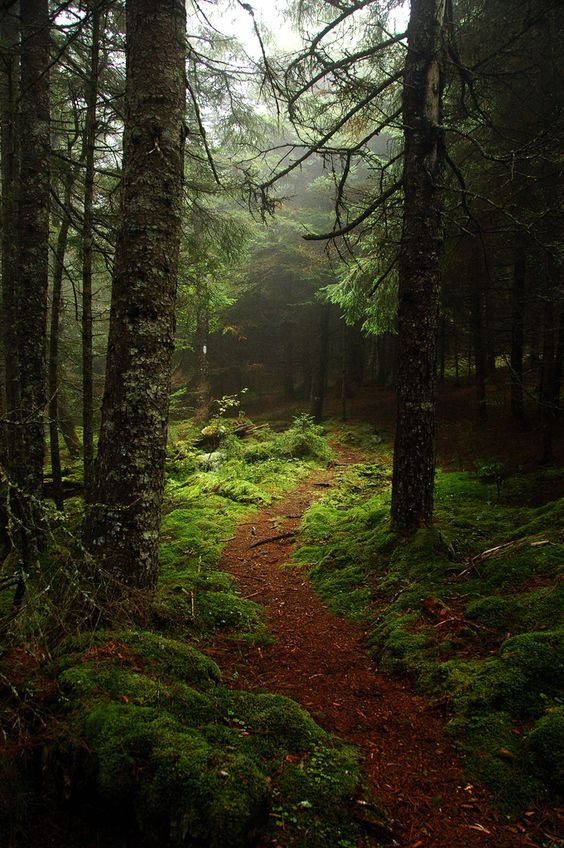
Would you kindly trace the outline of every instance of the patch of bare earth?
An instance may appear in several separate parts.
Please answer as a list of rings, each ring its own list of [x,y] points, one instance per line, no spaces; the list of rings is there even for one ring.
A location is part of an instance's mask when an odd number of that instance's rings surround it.
[[[367,780],[374,793],[383,801],[398,826],[397,844],[405,848],[508,848],[540,845],[529,834],[529,826],[503,823],[488,807],[485,791],[466,782],[459,762],[443,732],[444,720],[439,709],[410,688],[409,684],[381,674],[363,647],[364,630],[335,616],[316,596],[303,570],[288,562],[302,513],[331,485],[332,470],[315,472],[289,496],[257,514],[252,522],[241,525],[226,547],[220,567],[232,573],[242,595],[264,605],[275,641],[271,646],[235,646],[227,641],[219,641],[211,651],[225,672],[229,686],[264,690],[290,696],[308,710],[321,726],[362,749]],[[343,463],[358,461],[354,454],[340,456]]]

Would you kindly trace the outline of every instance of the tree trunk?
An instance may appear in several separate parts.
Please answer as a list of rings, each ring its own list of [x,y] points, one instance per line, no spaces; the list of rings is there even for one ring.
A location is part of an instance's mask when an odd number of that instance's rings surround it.
[[[284,372],[283,388],[284,400],[289,401],[293,401],[295,397],[295,391],[293,369],[294,358],[293,351],[293,345],[292,330],[291,326],[286,326],[284,334],[285,338],[283,345],[283,359],[284,365],[283,374]]]
[[[556,347],[555,362],[554,393],[554,398],[555,414],[558,419],[560,417],[561,409],[560,398],[562,383],[562,376],[564,361],[564,304],[561,303]]]
[[[44,418],[46,403],[46,348],[49,216],[49,25],[48,0],[21,0],[21,103],[19,133],[20,174],[19,199],[19,245],[17,331],[17,349],[19,361],[20,393],[18,481],[21,495],[18,510],[22,531],[20,540],[23,571],[28,572],[37,567],[41,528],[41,511],[39,503],[42,493],[45,443]],[[24,584],[21,580],[14,602],[17,607],[23,595]]]
[[[558,380],[558,368],[556,360],[556,306],[555,301],[556,295],[556,271],[553,257],[546,253],[544,261],[545,287],[543,309],[543,325],[541,375],[539,399],[541,426],[541,442],[540,463],[544,465],[550,464],[554,461],[553,446],[554,427],[557,415],[558,399],[557,395],[559,391]]]
[[[49,436],[54,499],[57,509],[64,510],[64,504],[59,443],[59,381],[58,377],[59,365],[59,332],[64,264],[70,221],[68,215],[63,210],[54,258],[48,367],[48,386]],[[74,175],[70,167],[65,175],[64,198],[64,210],[70,209],[71,204],[71,195],[74,179]]]
[[[400,247],[399,268],[397,418],[392,487],[392,525],[399,533],[412,532],[432,519],[435,461],[434,438],[435,424],[434,401],[434,380],[439,294],[439,265],[442,242],[441,212],[442,204],[441,180],[444,162],[444,142],[441,121],[444,74],[443,30],[444,0],[412,0],[403,88],[403,119],[405,138],[403,183],[404,195],[403,227]]]
[[[181,226],[185,87],[184,65],[186,12],[183,0],[156,3],[152,0],[126,0],[127,48],[126,106],[121,208],[113,280],[108,353],[101,428],[92,499],[85,531],[86,545],[115,584],[99,586],[99,604],[109,598],[127,598],[127,587],[153,591],[158,575],[158,542],[164,478],[171,358],[174,346],[174,314]]]
[[[441,385],[444,384],[445,377],[446,357],[447,338],[446,327],[446,316],[443,312],[440,322],[440,345],[439,356],[437,365],[438,373],[438,378]]]
[[[58,419],[59,427],[69,454],[73,460],[78,459],[81,454],[82,447],[75,428],[75,423],[68,407],[68,401],[62,383],[61,376],[59,376],[58,393]]]
[[[92,481],[94,454],[93,391],[93,344],[92,311],[93,222],[94,176],[94,158],[95,154],[100,37],[100,4],[95,0],[92,10],[92,28],[90,54],[90,65],[85,95],[86,105],[86,117],[84,133],[83,154],[85,165],[84,209],[82,235],[82,357],[83,423],[83,453],[85,498],[89,500]]]
[[[524,324],[526,281],[526,257],[522,239],[524,234],[518,232],[515,239],[515,249],[513,276],[512,298],[511,351],[510,359],[511,377],[511,413],[514,420],[517,424],[522,425],[524,420],[523,395],[523,362]]]
[[[17,150],[17,102],[19,94],[19,3],[14,3],[2,11],[0,18],[1,59],[0,72],[0,133],[2,200],[1,268],[2,272],[2,314],[5,392],[4,460],[9,474],[14,479],[17,465],[17,431],[16,422],[19,412],[20,399],[19,386],[19,367],[17,351],[17,336],[16,245],[18,159]]]
[[[307,320],[306,331],[302,338],[301,362],[302,370],[303,385],[301,393],[305,399],[309,400],[311,396],[312,380],[312,353],[311,338],[313,330],[313,320],[310,313]]]
[[[198,410],[207,418],[209,414],[211,396],[209,374],[209,358],[208,354],[209,340],[209,329],[210,317],[209,296],[207,290],[203,289],[199,296],[196,308],[196,333],[195,337],[196,355],[196,405]]]
[[[475,366],[476,407],[479,420],[484,423],[487,419],[486,374],[486,356],[483,321],[482,277],[480,272],[483,265],[483,259],[480,246],[477,247],[473,262],[471,282],[472,282],[471,301],[471,326]]]
[[[330,309],[329,304],[323,304],[320,309],[318,319],[319,322],[314,355],[312,375],[311,390],[309,410],[310,415],[318,422],[322,421],[327,371],[328,353],[328,344]]]

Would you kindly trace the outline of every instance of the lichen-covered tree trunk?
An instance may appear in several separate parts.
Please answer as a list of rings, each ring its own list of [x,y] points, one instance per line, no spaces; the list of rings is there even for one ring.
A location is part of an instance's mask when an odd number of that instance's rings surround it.
[[[152,590],[158,574],[158,540],[163,486],[171,360],[174,343],[174,316],[181,220],[185,87],[185,7],[182,0],[129,0],[126,4],[127,48],[126,106],[121,211],[113,279],[107,364],[98,455],[95,467],[93,494],[85,531],[85,543],[107,574],[115,576],[114,594],[124,595],[127,586]],[[108,587],[100,587],[100,600],[104,599]]]
[[[399,351],[397,386],[398,397],[392,496],[392,524],[399,532],[410,532],[430,522],[433,510],[434,460],[434,380],[439,294],[439,265],[442,241],[441,215],[442,199],[440,186],[444,157],[441,109],[444,69],[443,26],[446,0],[412,0],[403,88],[403,116],[405,140],[403,185],[404,191],[404,214],[399,263],[398,341]]]

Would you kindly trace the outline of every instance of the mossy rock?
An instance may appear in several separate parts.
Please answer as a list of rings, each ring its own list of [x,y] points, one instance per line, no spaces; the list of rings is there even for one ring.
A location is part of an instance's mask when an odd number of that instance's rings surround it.
[[[165,637],[152,631],[99,631],[95,633],[86,633],[66,638],[54,652],[56,668],[61,671],[89,661],[101,664],[114,662],[117,667],[123,667],[124,659],[122,651],[131,653],[131,663],[139,665],[144,673],[172,678],[194,684],[204,688],[215,685],[221,680],[221,674],[217,664],[193,647],[183,642]]]
[[[216,848],[245,846],[252,843],[257,827],[264,825],[269,805],[269,790],[265,775],[252,760],[242,755],[210,747],[197,730],[186,727],[169,715],[154,709],[113,703],[94,707],[83,719],[83,736],[96,759],[97,767],[96,788],[102,800],[112,808],[132,809],[142,834],[158,843],[166,838],[173,847],[194,843]]]
[[[544,716],[538,720],[528,735],[526,741],[527,748],[535,772],[558,791],[564,795],[564,707],[558,707],[552,709]]]
[[[544,698],[561,695],[564,676],[564,631],[545,631],[517,635],[505,641],[501,648],[500,656],[466,661],[452,660],[442,664],[439,669],[444,689],[451,699],[456,711],[467,714],[476,709],[508,709],[513,715],[525,718],[539,712]]]
[[[123,641],[133,650],[139,653],[153,668],[157,673],[167,675],[179,680],[205,687],[217,684],[221,678],[221,673],[216,663],[191,646],[182,642],[165,637],[149,631],[123,633]]]
[[[515,632],[533,630],[542,627],[553,627],[564,622],[564,583],[560,583],[553,586],[548,586],[531,592],[515,593],[504,595],[486,596],[469,603],[466,609],[466,616],[484,625],[502,630]]]

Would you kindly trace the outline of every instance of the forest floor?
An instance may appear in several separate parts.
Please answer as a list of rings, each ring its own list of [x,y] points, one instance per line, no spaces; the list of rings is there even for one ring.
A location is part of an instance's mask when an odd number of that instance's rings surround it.
[[[232,687],[273,692],[289,696],[305,707],[322,727],[361,749],[368,786],[387,808],[397,828],[394,844],[407,848],[509,848],[513,846],[542,846],[533,835],[542,833],[542,812],[536,811],[534,830],[527,813],[521,822],[506,823],[489,807],[486,793],[479,787],[468,783],[454,751],[443,731],[445,719],[440,707],[413,690],[408,682],[380,673],[362,644],[366,634],[362,628],[335,615],[316,595],[303,569],[290,560],[301,518],[305,510],[334,484],[335,468],[315,472],[284,499],[257,513],[251,521],[241,524],[225,548],[219,567],[233,575],[242,596],[264,605],[273,639],[272,645],[240,646],[227,639],[218,639],[208,653],[222,666],[226,683]],[[364,459],[357,451],[339,448],[337,466],[354,464]],[[263,845],[276,846],[276,839]]]

